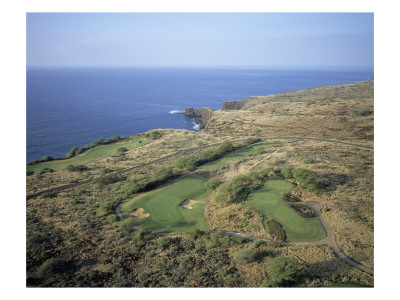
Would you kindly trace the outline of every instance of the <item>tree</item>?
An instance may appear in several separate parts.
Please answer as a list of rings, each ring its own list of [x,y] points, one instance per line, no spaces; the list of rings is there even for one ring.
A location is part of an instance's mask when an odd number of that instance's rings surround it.
[[[284,256],[280,256],[273,259],[267,266],[266,270],[268,274],[269,278],[268,282],[274,286],[288,286],[291,282],[295,281],[295,277],[299,270],[298,263],[296,260],[283,257]]]
[[[187,157],[183,157],[178,159],[175,165],[176,168],[182,172],[193,171],[196,167],[196,160],[193,156],[189,156]]]

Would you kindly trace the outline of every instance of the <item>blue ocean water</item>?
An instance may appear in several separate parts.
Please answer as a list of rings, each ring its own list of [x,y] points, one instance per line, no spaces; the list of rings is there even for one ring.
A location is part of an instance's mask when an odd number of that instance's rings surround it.
[[[102,137],[106,139],[115,135],[126,136],[156,128],[176,128],[194,130],[194,124],[192,119],[181,114],[174,114],[173,111],[182,111],[187,107],[201,108],[207,106],[220,110],[223,101],[241,100],[251,96],[279,93],[327,85],[348,83],[370,79],[373,74],[371,70],[353,71],[285,70],[241,69],[227,69],[121,68],[27,68],[27,161],[41,158],[45,155],[62,158],[73,146],[81,147]]]

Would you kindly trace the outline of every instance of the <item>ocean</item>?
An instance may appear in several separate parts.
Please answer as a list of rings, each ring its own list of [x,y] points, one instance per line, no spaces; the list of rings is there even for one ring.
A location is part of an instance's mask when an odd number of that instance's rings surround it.
[[[250,96],[273,94],[328,85],[350,83],[370,79],[373,74],[373,70],[360,70],[346,71],[245,69],[187,68],[46,68],[28,67],[26,75],[27,92],[27,161],[39,159],[46,155],[62,157],[74,146],[81,147],[100,138],[106,139],[116,135],[127,136],[157,128],[175,128],[193,130],[198,130],[192,118],[176,113],[183,112],[186,107],[201,108],[205,106],[220,110],[223,101],[242,100]]]

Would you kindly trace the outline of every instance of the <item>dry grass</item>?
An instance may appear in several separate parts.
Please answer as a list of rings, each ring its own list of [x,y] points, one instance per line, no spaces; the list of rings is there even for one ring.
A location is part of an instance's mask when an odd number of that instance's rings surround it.
[[[240,111],[215,111],[210,122],[204,130],[209,133],[219,132],[236,136],[249,135],[270,137],[285,136],[322,137],[331,138],[339,138],[369,145],[373,143],[373,113],[374,108],[373,101],[373,81],[353,84],[318,88],[275,95],[253,97]],[[372,112],[369,116],[358,115],[364,111]]]
[[[219,134],[250,135],[259,130],[257,135],[274,136],[300,136],[327,137],[347,140],[367,145],[373,145],[373,116],[361,116],[355,112],[373,109],[373,84],[369,82],[356,84],[307,90],[278,95],[257,97],[250,101],[242,111],[216,112],[212,122],[203,134],[181,130],[158,130],[166,133],[163,137],[141,147],[131,149],[122,157],[109,157],[86,165],[91,169],[82,173],[63,170],[41,175],[27,176],[27,195],[43,190],[77,181],[101,176],[103,168],[115,170],[136,166],[173,153],[179,150],[217,143],[234,137],[215,136],[211,134],[214,130]],[[130,271],[136,279],[142,272],[149,272],[155,281],[161,280],[159,266],[170,262],[173,257],[166,249],[154,248],[155,258],[148,258],[146,245],[132,243],[129,235],[121,236],[118,229],[110,224],[107,220],[96,216],[96,209],[117,195],[120,186],[133,179],[149,178],[159,166],[174,164],[178,156],[125,174],[126,180],[101,187],[93,183],[60,192],[53,198],[38,197],[29,200],[26,205],[27,221],[27,237],[45,235],[59,238],[50,248],[34,254],[36,258],[27,255],[28,277],[32,277],[39,265],[48,257],[61,257],[76,262],[75,278],[83,278],[93,271],[103,275],[96,282],[107,282],[108,278],[115,275],[119,266],[135,265]],[[324,189],[322,193],[316,194],[297,187],[291,192],[304,201],[314,201],[324,204],[324,216],[336,235],[339,247],[351,258],[373,268],[374,238],[373,151],[347,145],[307,140],[283,140],[283,147],[266,148],[264,153],[231,161],[226,168],[209,172],[203,176],[217,177],[225,182],[238,175],[269,166],[275,170],[287,166],[311,170]],[[277,248],[262,246],[266,250],[297,259],[302,265],[329,283],[333,273],[339,273],[368,284],[373,284],[373,277],[344,264],[326,246],[293,246]],[[206,214],[212,228],[230,231],[238,231],[259,237],[270,238],[263,226],[263,219],[257,212],[240,204],[218,207],[212,203],[213,194],[207,199]],[[240,276],[241,286],[256,286],[267,278],[264,270],[267,262],[262,262],[235,266]],[[199,276],[190,281],[191,286],[203,286],[210,283],[208,276]],[[205,274],[214,270],[212,263],[206,261],[198,269]],[[188,258],[201,260],[202,251],[185,254]],[[317,280],[305,282],[305,286],[314,286],[323,283]],[[232,253],[241,246],[232,246],[228,252]],[[121,278],[127,277],[129,273],[122,273]],[[178,264],[169,270],[179,268]]]

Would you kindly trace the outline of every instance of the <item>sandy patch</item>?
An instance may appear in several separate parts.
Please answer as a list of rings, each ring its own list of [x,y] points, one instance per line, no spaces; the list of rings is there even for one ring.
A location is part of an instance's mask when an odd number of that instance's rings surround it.
[[[196,202],[197,204],[197,201],[189,199],[187,199],[181,203],[180,206],[185,209],[192,209],[192,204],[193,206]]]
[[[136,217],[137,217],[141,219],[142,218],[149,217],[150,214],[149,213],[143,214],[143,208],[138,208],[140,209],[137,209],[134,211],[128,214],[133,216]]]
[[[125,144],[133,142],[131,141],[122,141],[115,143],[116,144]]]

